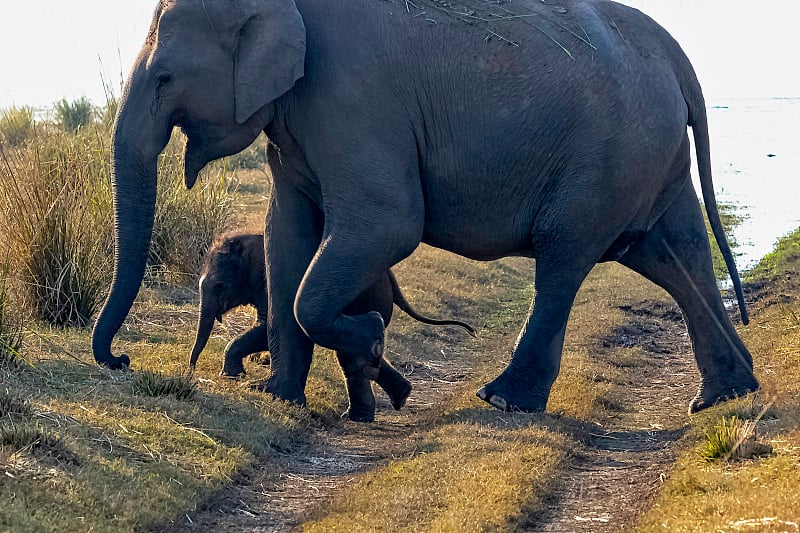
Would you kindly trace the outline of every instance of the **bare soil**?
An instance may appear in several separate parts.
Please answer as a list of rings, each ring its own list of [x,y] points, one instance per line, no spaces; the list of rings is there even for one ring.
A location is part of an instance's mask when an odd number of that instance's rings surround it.
[[[647,510],[658,487],[663,481],[676,457],[678,441],[683,434],[687,418],[685,409],[697,389],[699,379],[688,336],[677,307],[658,302],[646,302],[640,306],[623,308],[629,321],[614,329],[602,343],[604,347],[620,346],[641,348],[641,356],[636,373],[628,373],[629,381],[615,400],[623,404],[625,409],[623,416],[588,433],[586,442],[563,472],[561,484],[553,494],[546,509],[529,517],[524,530],[541,532],[610,531],[624,531],[631,528],[637,516]]]

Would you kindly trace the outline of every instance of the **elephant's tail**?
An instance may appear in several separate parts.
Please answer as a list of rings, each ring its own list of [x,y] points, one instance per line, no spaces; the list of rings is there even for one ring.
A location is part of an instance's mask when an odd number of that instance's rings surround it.
[[[749,323],[749,319],[741,283],[736,265],[720,219],[713,186],[710,156],[710,145],[707,116],[704,98],[698,81],[692,67],[688,64],[689,76],[682,76],[683,80],[691,80],[691,84],[688,88],[682,85],[684,96],[688,106],[688,124],[692,129],[696,152],[702,195],[710,225],[729,272],[737,299],[742,321],[745,325]]]
[[[458,326],[466,330],[472,337],[477,337],[477,332],[472,326],[464,322],[457,320],[445,320],[433,319],[417,313],[406,299],[401,290],[393,273],[389,270],[389,278],[391,283],[393,295],[393,302],[404,312],[412,318],[420,322],[431,325],[449,325]]]

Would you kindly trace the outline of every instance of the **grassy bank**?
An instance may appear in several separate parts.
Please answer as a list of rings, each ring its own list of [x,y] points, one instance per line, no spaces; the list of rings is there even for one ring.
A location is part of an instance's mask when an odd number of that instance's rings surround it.
[[[117,347],[133,356],[136,373],[111,373],[95,367],[90,351],[90,324],[109,286],[113,254],[110,144],[115,103],[112,98],[107,109],[93,109],[87,101],[59,102],[51,119],[38,119],[29,107],[0,112],[0,215],[5,223],[0,238],[0,474],[0,531],[96,530],[115,531],[137,529],[193,510],[194,506],[266,455],[302,444],[304,434],[296,429],[308,425],[308,412],[278,403],[235,385],[214,382],[219,362],[210,360],[194,380],[182,376],[196,310],[196,275],[202,256],[216,234],[233,224],[231,205],[238,201],[232,169],[250,165],[242,158],[217,164],[204,174],[204,184],[189,192],[183,186],[182,138],[175,136],[159,160],[159,184],[153,242],[145,286],[119,336]],[[263,161],[263,141],[244,155]]]
[[[662,488],[656,504],[640,524],[641,531],[728,531],[736,530],[767,531],[796,531],[800,522],[800,419],[800,270],[800,230],[780,241],[775,251],[763,259],[750,275],[752,324],[738,329],[754,356],[755,370],[764,390],[756,397],[721,405],[693,418],[688,450],[680,457],[667,481]],[[734,415],[741,420],[755,420],[758,437],[773,448],[773,453],[765,457],[742,460],[707,460],[703,453],[714,428]]]

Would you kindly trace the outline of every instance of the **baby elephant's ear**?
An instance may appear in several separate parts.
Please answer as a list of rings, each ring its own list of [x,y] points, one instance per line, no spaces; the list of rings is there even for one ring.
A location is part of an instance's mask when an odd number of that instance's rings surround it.
[[[292,0],[268,0],[257,2],[251,2],[255,10],[246,20],[239,33],[239,40],[235,57],[235,110],[237,123],[243,124],[260,109],[292,88],[296,80],[303,76],[306,47],[306,30],[301,16]]]

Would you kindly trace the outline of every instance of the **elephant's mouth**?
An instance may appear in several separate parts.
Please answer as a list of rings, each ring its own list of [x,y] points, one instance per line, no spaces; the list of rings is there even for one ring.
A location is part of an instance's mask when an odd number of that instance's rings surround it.
[[[184,178],[186,189],[192,189],[196,182],[200,173],[213,158],[208,155],[208,146],[202,136],[197,133],[197,129],[182,123],[179,127],[187,139],[185,148],[184,161]]]

